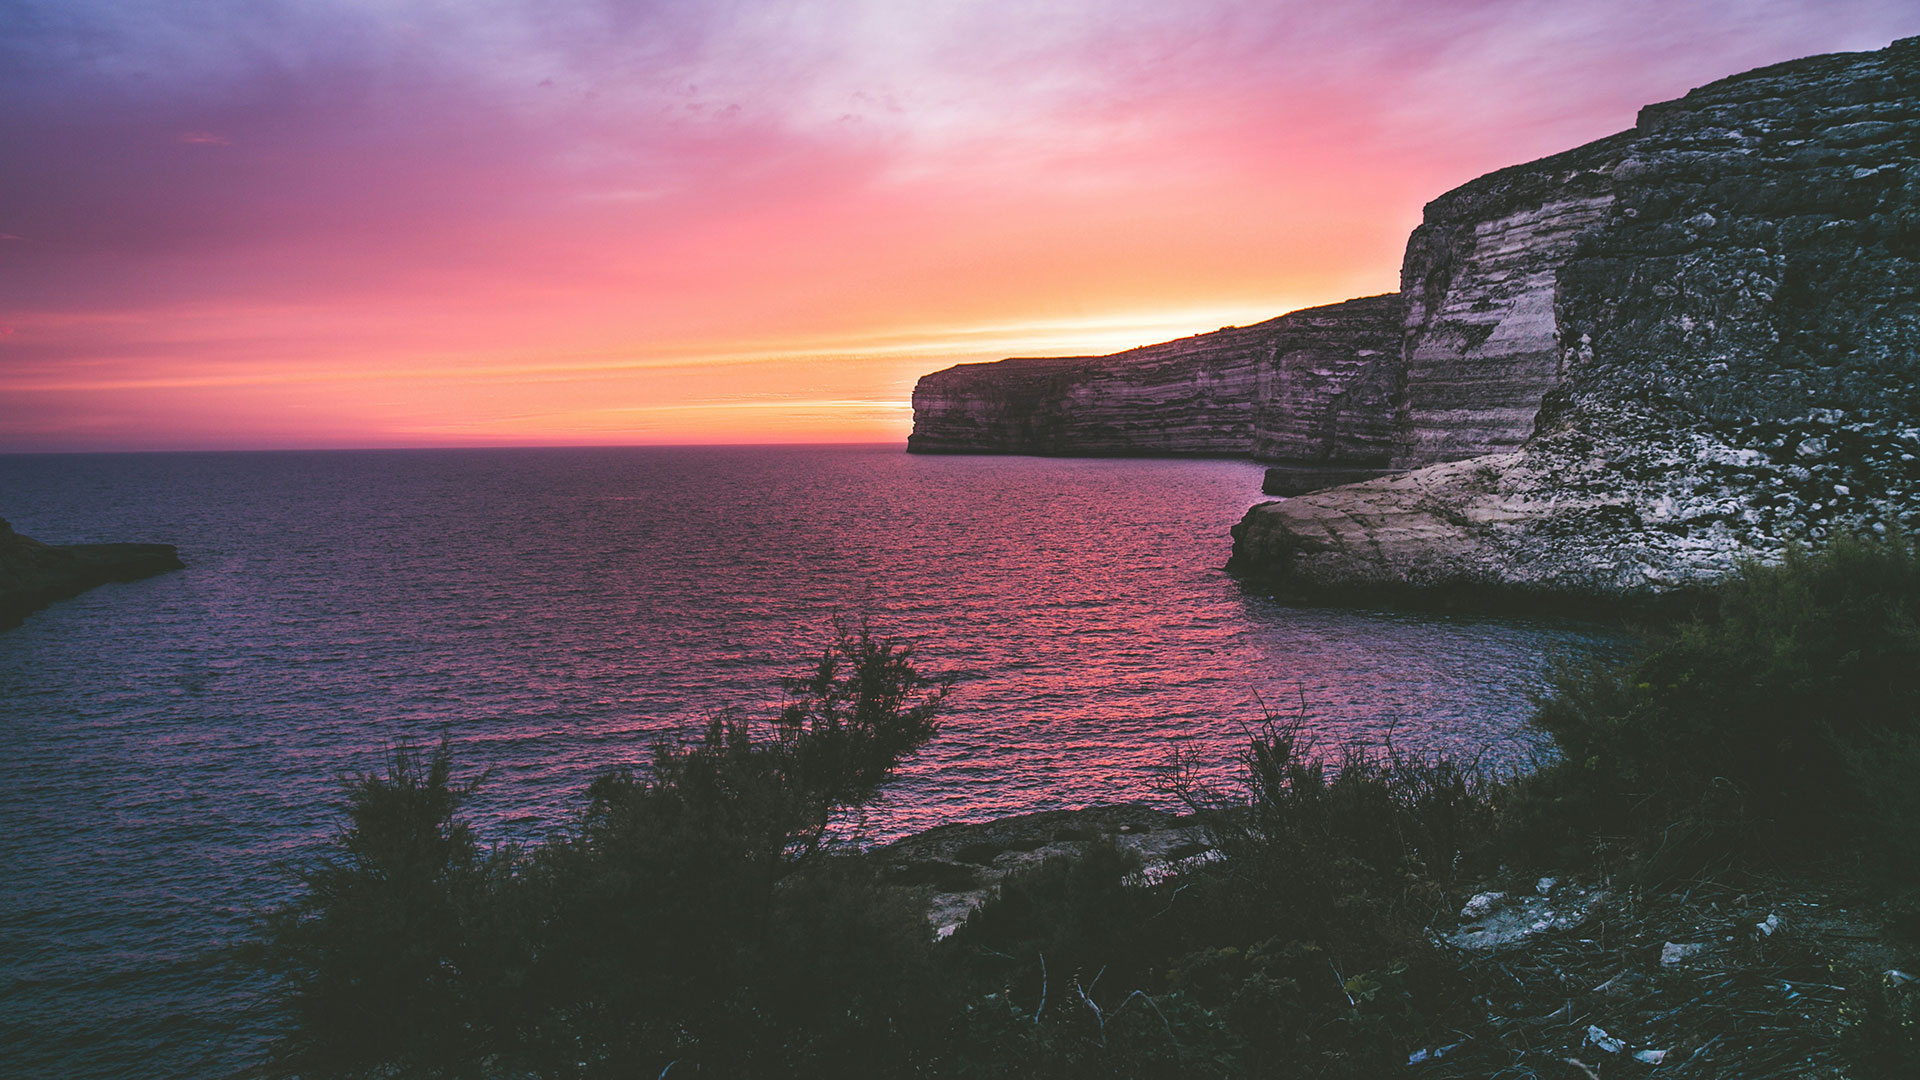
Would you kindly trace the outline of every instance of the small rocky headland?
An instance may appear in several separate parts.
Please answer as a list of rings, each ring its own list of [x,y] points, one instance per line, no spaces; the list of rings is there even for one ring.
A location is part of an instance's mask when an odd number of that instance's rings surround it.
[[[938,735],[948,689],[906,645],[845,627],[790,680],[774,716],[720,715],[692,741],[659,744],[649,769],[603,775],[542,843],[494,845],[470,829],[457,747],[397,747],[383,771],[346,779],[343,826],[244,959],[277,977],[286,1030],[260,1074],[308,1077],[922,1077],[1911,1078],[1920,1072],[1920,421],[1920,38],[1875,52],[1814,57],[1739,75],[1643,110],[1631,131],[1475,180],[1433,201],[1407,247],[1400,290],[1115,355],[967,364],[924,377],[915,392],[914,452],[1250,456],[1269,463],[1268,494],[1233,531],[1233,564],[1254,588],[1313,598],[1661,608],[1638,654],[1561,671],[1531,719],[1546,747],[1533,768],[1507,776],[1386,746],[1312,746],[1296,716],[1254,718],[1231,783],[1174,763],[1164,809],[1120,805],[947,826],[877,847],[861,844],[860,822],[899,766]]]
[[[18,625],[31,613],[53,603],[107,583],[133,581],[184,567],[173,545],[142,543],[113,543],[49,545],[17,533],[4,519],[0,519],[0,631]]]

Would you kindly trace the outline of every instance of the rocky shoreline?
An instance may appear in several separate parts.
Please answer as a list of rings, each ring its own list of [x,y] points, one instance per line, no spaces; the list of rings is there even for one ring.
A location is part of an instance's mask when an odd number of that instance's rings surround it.
[[[1095,843],[1108,843],[1140,860],[1142,881],[1153,882],[1210,857],[1218,857],[1199,820],[1192,815],[1180,815],[1138,804],[1110,804],[1074,810],[1037,812],[979,822],[941,825],[870,850],[869,856],[882,862],[888,882],[914,892],[939,938],[948,937],[1009,878],[1033,869],[1051,859],[1080,857]]]
[[[1899,991],[1913,980],[1920,956],[1893,924],[1901,915],[1870,887],[1808,875],[1747,873],[1695,878],[1658,887],[1602,874],[1523,874],[1503,871],[1455,892],[1432,912],[1426,940],[1460,986],[1477,991],[1464,1022],[1409,1050],[1406,1065],[1434,1077],[1476,1075],[1490,1057],[1573,1067],[1585,1075],[1613,1075],[1607,1069],[1664,1067],[1684,1075],[1782,1076],[1832,1063],[1865,994]],[[1053,861],[1083,858],[1095,844],[1108,844],[1139,864],[1129,884],[1147,890],[1222,859],[1200,817],[1121,803],[940,826],[870,850],[886,881],[910,894],[940,941],[950,938],[1006,883]]]
[[[1552,268],[1552,303],[1542,314],[1556,341],[1557,380],[1542,393],[1530,434],[1514,451],[1422,466],[1403,475],[1254,507],[1235,531],[1234,563],[1259,578],[1306,588],[1480,587],[1627,600],[1685,592],[1724,578],[1744,559],[1776,560],[1790,543],[1818,544],[1841,532],[1909,532],[1920,519],[1920,372],[1913,347],[1920,328],[1920,156],[1920,39],[1907,39],[1877,53],[1816,57],[1737,76],[1643,111],[1635,130],[1580,150],[1584,188],[1606,191],[1606,205]],[[1455,259],[1471,269],[1484,236]],[[1417,398],[1419,346],[1408,354]],[[1464,199],[1499,174],[1447,197]],[[1415,426],[1444,433],[1451,421]],[[1443,229],[1430,208],[1428,230]]]
[[[50,604],[107,583],[133,581],[185,567],[173,545],[141,543],[49,545],[17,533],[4,519],[0,519],[0,631],[17,626],[30,614]]]

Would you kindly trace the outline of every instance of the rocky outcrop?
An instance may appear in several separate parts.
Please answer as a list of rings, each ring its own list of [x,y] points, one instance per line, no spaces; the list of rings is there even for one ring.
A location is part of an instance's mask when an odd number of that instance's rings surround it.
[[[51,546],[14,532],[8,523],[0,518],[0,631],[18,625],[28,614],[58,600],[67,598],[108,582],[130,581],[184,567],[173,545],[118,543]]]
[[[1206,455],[1250,457],[1276,463],[1283,488],[1301,490],[1378,474],[1390,466],[1394,453],[1393,396],[1400,378],[1399,356],[1405,305],[1391,294],[1294,312],[1253,326],[1231,328],[1103,357],[1032,358],[960,365],[921,378],[913,395],[915,422],[908,449],[924,453],[1016,453],[1050,455]]]
[[[975,823],[948,823],[870,851],[884,868],[884,880],[915,893],[938,937],[943,939],[955,932],[971,913],[989,899],[1001,882],[1055,859],[1081,857],[1093,844],[1107,844],[1138,861],[1137,881],[1154,883],[1182,870],[1219,857],[1203,825],[1193,816],[1179,816],[1137,804],[1115,804],[1072,810],[1048,811]]]
[[[1395,461],[1415,471],[1255,507],[1235,530],[1234,566],[1278,584],[1306,591],[1469,587],[1615,598],[1654,597],[1718,579],[1745,557],[1774,558],[1792,541],[1818,542],[1837,530],[1888,532],[1920,523],[1920,38],[1876,52],[1815,57],[1742,74],[1642,111],[1633,130],[1552,159],[1485,177],[1435,201],[1409,247],[1407,367]]]
[[[1876,52],[1815,57],[1745,73],[1642,111],[1633,130],[1477,179],[1431,202],[1405,253],[1400,293],[1298,312],[1271,321],[1108,356],[1015,360],[955,367],[920,380],[910,449],[925,452],[1234,455],[1271,461],[1267,491],[1305,496],[1255,507],[1235,530],[1234,567],[1295,590],[1502,588],[1513,592],[1617,598],[1665,595],[1720,578],[1738,563],[1843,530],[1892,531],[1916,526],[1920,347],[1920,38]]]
[[[1234,567],[1288,591],[1306,595],[1470,590],[1484,600],[1487,589],[1543,598],[1651,599],[1709,584],[1748,558],[1775,557],[1789,541],[1819,542],[1837,529],[1880,532],[1920,529],[1919,429],[1878,422],[1848,423],[1843,414],[1820,411],[1790,422],[1758,422],[1727,431],[1635,429],[1627,423],[1600,438],[1576,429],[1543,435],[1519,452],[1454,462],[1256,507],[1234,529]]]

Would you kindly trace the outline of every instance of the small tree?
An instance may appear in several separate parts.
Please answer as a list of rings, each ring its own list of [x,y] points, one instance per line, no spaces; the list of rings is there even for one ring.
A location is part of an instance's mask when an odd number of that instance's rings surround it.
[[[616,771],[592,783],[587,811],[573,831],[543,845],[483,854],[458,814],[476,784],[454,782],[448,742],[428,756],[405,744],[394,749],[383,772],[345,777],[345,826],[303,876],[304,895],[270,916],[259,960],[281,976],[293,1029],[278,1043],[270,1072],[304,1076],[520,1074],[655,1075],[675,1061],[712,1075],[762,1075],[811,1070],[814,1062],[900,1062],[911,1017],[941,997],[930,985],[930,939],[924,920],[854,861],[820,858],[833,816],[870,806],[894,771],[933,736],[949,683],[920,674],[909,647],[836,623],[830,645],[802,674],[783,681],[788,697],[779,713],[757,723],[731,715],[714,719],[689,744],[657,743],[650,772]]]
[[[649,776],[622,770],[602,777],[590,788],[590,804],[578,836],[543,850],[539,863],[555,900],[537,980],[563,994],[555,1009],[596,1027],[587,1040],[608,1047],[619,1068],[658,1071],[670,1046],[724,1072],[724,1055],[751,1058],[770,1047],[829,1036],[825,1028],[804,1029],[796,1018],[819,1002],[782,990],[777,969],[847,967],[848,959],[817,956],[804,964],[792,958],[822,948],[821,939],[792,940],[792,911],[805,907],[811,890],[847,893],[833,866],[797,882],[788,880],[816,862],[835,812],[869,806],[896,768],[932,738],[949,683],[919,673],[909,647],[836,623],[830,644],[805,674],[784,680],[789,699],[771,722],[717,716],[689,744],[657,743]],[[847,902],[843,919],[874,943],[926,936],[918,918]],[[898,962],[870,963],[876,952],[853,957],[871,988],[895,981]],[[853,1023],[854,1013],[841,1011],[839,1023]]]
[[[483,862],[469,828],[455,818],[478,782],[454,783],[450,743],[444,738],[429,756],[403,741],[391,750],[383,772],[344,776],[346,822],[327,852],[303,871],[304,896],[271,915],[262,963],[282,976],[296,1031],[277,1046],[277,1057],[288,1072],[321,1075],[351,1073],[378,1063],[406,1064],[445,1060],[458,1041],[469,910],[479,900]]]
[[[1911,839],[1914,812],[1903,794],[1911,790],[1920,729],[1920,559],[1906,540],[1843,537],[1816,554],[1792,549],[1778,566],[1747,565],[1716,593],[1713,611],[1685,624],[1652,651],[1628,663],[1567,672],[1541,704],[1533,723],[1552,736],[1562,759],[1531,782],[1520,809],[1538,813],[1542,834],[1566,826],[1573,835],[1655,836],[1678,870],[1723,853],[1730,845],[1763,838],[1776,850],[1830,853],[1836,839],[1895,825],[1889,832]]]
[[[875,637],[864,622],[856,632],[837,620],[831,642],[808,673],[782,680],[789,698],[769,728],[736,716],[715,717],[696,740],[687,745],[656,744],[651,777],[638,781],[629,773],[614,773],[594,785],[590,821],[603,830],[627,813],[697,819],[711,841],[781,872],[817,853],[836,812],[864,810],[901,765],[931,739],[952,681],[925,676],[914,667],[912,646]]]

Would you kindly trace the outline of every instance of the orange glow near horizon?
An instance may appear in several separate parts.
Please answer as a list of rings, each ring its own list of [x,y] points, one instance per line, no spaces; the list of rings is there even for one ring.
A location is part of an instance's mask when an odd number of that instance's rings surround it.
[[[1516,0],[1447,5],[1384,2],[1335,16],[1282,5],[1066,3],[1046,12],[991,2],[789,4],[768,0],[710,13],[668,4],[554,13],[511,5],[463,16],[433,4],[310,6],[274,21],[245,7],[135,16],[104,0],[51,0],[0,48],[0,369],[0,451],[121,449],[904,440],[914,379],[946,365],[1018,355],[1100,354],[1397,287],[1399,253],[1425,199],[1483,172],[1628,127],[1636,107],[1741,69],[1810,52],[1884,45],[1907,17],[1898,3],[1776,4],[1761,18],[1730,2],[1684,10],[1638,1],[1578,17]]]

